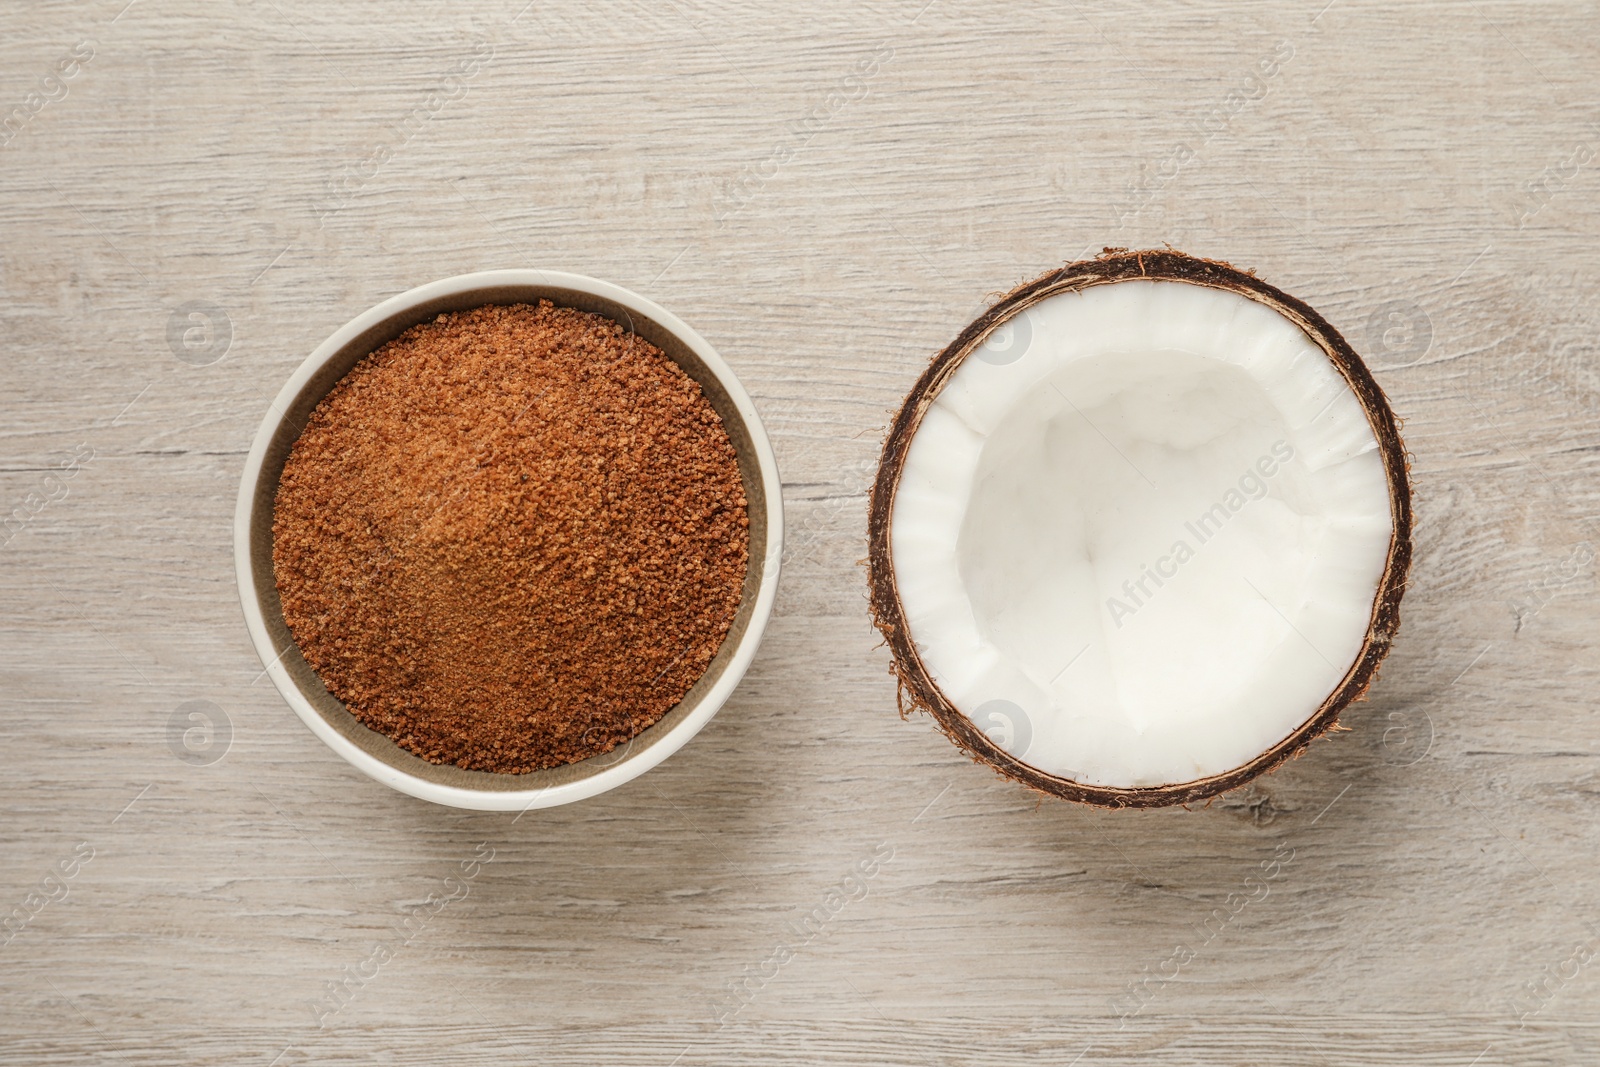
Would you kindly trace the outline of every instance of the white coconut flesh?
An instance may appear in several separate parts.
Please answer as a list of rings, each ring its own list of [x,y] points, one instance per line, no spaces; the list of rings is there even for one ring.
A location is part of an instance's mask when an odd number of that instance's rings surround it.
[[[1173,281],[1125,281],[1049,297],[1008,320],[962,363],[928,408],[910,443],[894,500],[890,540],[894,576],[910,638],[942,695],[1010,754],[1041,771],[1088,785],[1130,789],[1185,783],[1235,770],[1276,746],[1314,715],[1344,678],[1364,646],[1393,531],[1385,471],[1364,409],[1330,359],[1298,326],[1275,310],[1232,292]]]

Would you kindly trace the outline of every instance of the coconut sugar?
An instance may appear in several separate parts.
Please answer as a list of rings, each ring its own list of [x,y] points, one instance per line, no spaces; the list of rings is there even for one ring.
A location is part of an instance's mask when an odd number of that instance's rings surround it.
[[[309,665],[360,721],[431,763],[499,773],[522,773],[575,762],[627,742],[675,706],[710,665],[736,616],[748,565],[748,504],[733,446],[719,417],[697,384],[662,351],[602,316],[542,303],[451,312],[409,330],[354,367],[317,407],[284,467],[274,509],[274,566],[285,619]]]

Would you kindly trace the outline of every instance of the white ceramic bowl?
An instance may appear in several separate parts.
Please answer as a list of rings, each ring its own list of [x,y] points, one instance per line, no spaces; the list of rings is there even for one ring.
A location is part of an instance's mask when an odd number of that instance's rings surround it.
[[[496,270],[443,279],[392,297],[353,319],[316,348],[282,388],[258,431],[244,468],[234,525],[236,570],[247,628],[269,675],[290,706],[321,740],[360,771],[407,794],[443,805],[484,810],[520,810],[558,805],[596,795],[637,777],[682,747],[717,712],[739,682],[753,658],[775,600],[782,544],[781,486],[773,451],[750,397],[708,342],[681,320],[652,301],[613,284],[573,274],[533,270]],[[518,776],[432,765],[361,724],[326,688],[300,653],[284,621],[272,568],[272,513],[280,475],[291,448],[316,405],[357,362],[410,327],[445,312],[484,305],[536,302],[540,299],[605,315],[660,348],[698,382],[722,419],[736,451],[749,505],[751,560],[736,619],[710,667],[676,707],[626,745],[605,754],[562,767]]]

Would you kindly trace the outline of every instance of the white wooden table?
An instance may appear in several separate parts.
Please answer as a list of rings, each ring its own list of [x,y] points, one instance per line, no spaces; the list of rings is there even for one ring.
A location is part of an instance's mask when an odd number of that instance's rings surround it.
[[[1600,10],[1592,3],[1117,3],[823,2],[798,15],[750,2],[390,4],[94,2],[7,5],[0,67],[0,253],[0,702],[7,759],[0,802],[0,1063],[1063,1064],[1600,1063],[1600,778],[1594,549],[1600,505]],[[991,294],[1092,249],[1164,243],[1245,266],[1316,306],[1366,353],[1403,418],[1417,486],[1418,554],[1400,642],[1350,728],[1264,781],[1203,810],[1112,814],[1041,801],[963,759],[925,720],[903,723],[863,598],[864,500],[883,424],[923,364]],[[769,422],[785,477],[791,540],[777,616],[749,678],[714,723],[663,767],[603,798],[518,818],[434,808],[364,779],[315,740],[272,689],[247,641],[235,593],[230,526],[242,457],[271,396],[316,343],[382,297],[456,272],[536,265],[610,278],[666,304],[702,331],[740,373]],[[173,740],[194,700],[215,705],[212,739]],[[827,894],[876,849],[882,861],[842,905]],[[443,881],[475,854],[492,857],[451,901]],[[820,906],[829,917],[808,940],[789,929]]]

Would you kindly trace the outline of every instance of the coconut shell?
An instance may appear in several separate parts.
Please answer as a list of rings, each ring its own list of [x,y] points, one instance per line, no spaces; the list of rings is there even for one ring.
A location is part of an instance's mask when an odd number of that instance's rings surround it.
[[[1015,288],[971,323],[927,367],[903,403],[888,432],[870,500],[868,575],[872,616],[892,653],[902,717],[911,710],[929,713],[954,744],[972,758],[1037,791],[1065,799],[1103,807],[1154,807],[1202,801],[1243,785],[1305,751],[1312,741],[1336,727],[1341,711],[1367,693],[1399,628],[1400,604],[1412,555],[1412,517],[1408,460],[1390,404],[1367,367],[1343,336],[1309,305],[1226,263],[1194,257],[1170,249],[1137,251],[1108,249],[1098,258],[1072,263]],[[1154,787],[1120,788],[1084,784],[1043,772],[1002,750],[943,694],[924,665],[906,623],[893,569],[891,534],[895,497],[908,449],[926,411],[964,360],[1002,323],[1028,307],[1057,294],[1138,279],[1179,281],[1233,292],[1274,309],[1295,323],[1325,352],[1360,402],[1379,446],[1387,480],[1393,527],[1385,570],[1378,585],[1364,645],[1343,679],[1314,714],[1290,735],[1243,766],[1212,777]]]

